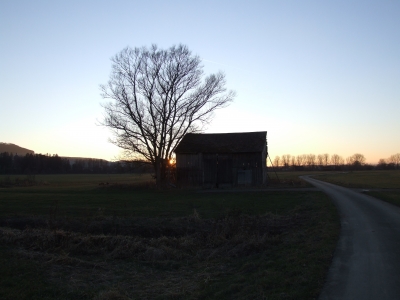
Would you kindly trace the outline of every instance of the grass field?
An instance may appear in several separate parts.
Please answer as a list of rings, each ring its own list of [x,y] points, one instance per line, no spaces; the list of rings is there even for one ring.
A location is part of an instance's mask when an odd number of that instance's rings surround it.
[[[298,178],[299,176],[306,175],[312,175],[317,179],[350,188],[366,189],[365,193],[377,198],[399,206],[400,206],[400,170],[370,170],[366,171],[338,172],[326,171],[292,172],[278,172],[276,176],[274,172],[269,175],[275,182],[277,177],[282,182],[288,183],[295,182],[294,186],[306,186],[308,185]],[[309,186],[313,186],[310,183]]]
[[[299,176],[306,175],[316,175],[321,174],[321,172],[311,171],[293,171],[275,172],[269,171],[268,174],[269,182],[275,187],[283,186],[290,187],[313,187],[311,184],[305,181],[300,179]]]
[[[130,175],[55,175],[35,177],[36,185],[0,188],[0,299],[240,299],[314,299],[318,296],[333,254],[339,232],[339,221],[335,208],[324,194],[317,192],[263,192],[259,191],[210,193],[196,190],[158,190],[150,188],[149,177]],[[11,176],[8,181],[16,181]]]
[[[372,170],[368,171],[341,172],[325,172],[324,174],[318,175],[317,179],[328,181],[332,183],[347,187],[354,188],[376,188],[387,189],[400,188],[400,170]]]
[[[109,183],[110,185],[115,184],[130,184],[147,183],[153,181],[151,174],[63,174],[61,175],[35,175],[31,176],[21,175],[2,175],[0,178],[0,184],[9,181],[13,183],[18,180],[22,182],[26,179],[33,178],[36,184],[34,188],[42,188],[47,189],[53,187],[57,189],[64,187],[76,190],[79,188],[90,188],[99,187],[102,183],[104,184]]]
[[[364,192],[377,198],[399,206],[400,206],[400,170],[382,170],[378,171],[358,171],[352,172],[330,173],[319,175],[315,178],[335,184],[351,188],[374,189],[380,189],[373,191],[373,190]]]

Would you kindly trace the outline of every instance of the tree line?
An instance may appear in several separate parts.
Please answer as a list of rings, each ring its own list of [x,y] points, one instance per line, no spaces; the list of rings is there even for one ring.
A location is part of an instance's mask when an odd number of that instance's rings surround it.
[[[64,174],[73,173],[71,174],[88,173],[131,173],[148,172],[149,165],[142,162],[128,162],[122,161],[110,162],[102,159],[86,158],[82,158],[70,159],[61,157],[57,155],[27,153],[26,155],[20,155],[6,152],[2,152],[0,155],[0,174]]]
[[[333,170],[356,169],[356,170],[377,168],[380,169],[399,169],[400,161],[400,153],[391,156],[387,159],[380,159],[378,165],[374,166],[366,163],[366,159],[363,154],[357,153],[345,158],[337,154],[331,155],[327,153],[322,154],[305,154],[294,156],[287,154],[280,156],[276,156],[272,162],[272,166],[280,169],[303,170],[307,169],[310,170],[320,169],[318,170]]]
[[[377,166],[380,169],[399,169],[400,167],[400,153],[398,153],[393,155],[392,155],[386,159],[380,159]]]

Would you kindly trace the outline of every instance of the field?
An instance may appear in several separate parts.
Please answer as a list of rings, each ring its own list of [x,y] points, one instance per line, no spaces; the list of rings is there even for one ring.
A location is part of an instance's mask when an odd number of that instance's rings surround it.
[[[329,173],[319,175],[315,178],[335,184],[351,188],[358,188],[365,189],[365,193],[398,206],[400,206],[400,170],[383,170],[379,171],[359,171],[351,172]]]
[[[394,188],[400,189],[400,170],[384,170],[376,171],[373,170],[369,171],[340,172],[326,172],[317,176],[316,178],[336,184],[351,188],[362,188],[366,189],[370,188],[375,189],[396,189]]]
[[[324,171],[292,172],[294,171],[271,173],[269,174],[274,183],[281,182],[281,185],[288,187],[292,186],[299,187],[312,187],[312,185],[299,179],[299,176],[305,175],[309,175],[313,176],[317,179],[345,187],[357,189],[362,189],[364,193],[396,205],[400,207],[400,170],[370,170],[366,171],[340,172]]]
[[[51,175],[32,178],[14,177],[3,178],[4,188],[0,188],[0,281],[0,299],[244,299],[315,299],[319,293],[329,266],[339,233],[339,221],[335,208],[324,194],[318,192],[292,191],[268,191],[213,192],[198,190],[154,190],[150,177],[131,175]],[[303,186],[303,182],[288,180],[291,184]]]

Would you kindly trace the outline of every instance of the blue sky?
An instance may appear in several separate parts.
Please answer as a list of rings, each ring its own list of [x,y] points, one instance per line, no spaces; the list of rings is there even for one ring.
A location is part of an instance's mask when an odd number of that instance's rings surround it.
[[[41,153],[112,159],[119,155],[119,149],[107,141],[111,134],[107,128],[96,125],[102,118],[103,111],[99,85],[107,82],[111,69],[110,58],[127,46],[136,47],[149,46],[154,43],[163,49],[181,43],[187,45],[193,53],[201,56],[206,74],[224,70],[228,88],[236,91],[237,97],[229,107],[217,112],[206,132],[268,131],[269,152],[272,158],[284,154],[339,154],[345,158],[357,152],[364,154],[368,162],[374,163],[400,151],[400,1],[120,1],[34,1],[2,0],[0,6],[0,142],[14,143]]]

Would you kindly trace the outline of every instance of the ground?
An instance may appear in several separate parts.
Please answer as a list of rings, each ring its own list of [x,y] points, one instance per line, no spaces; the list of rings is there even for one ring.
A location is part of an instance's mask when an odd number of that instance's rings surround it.
[[[196,190],[154,190],[146,178],[130,175],[55,175],[35,177],[36,185],[16,186],[0,189],[0,237],[2,246],[0,260],[0,299],[138,299],[266,299],[313,299],[317,297],[323,285],[339,233],[339,222],[335,208],[323,193],[304,191],[269,192],[253,191],[237,193],[201,193]],[[15,182],[15,177],[9,177],[8,181]]]

